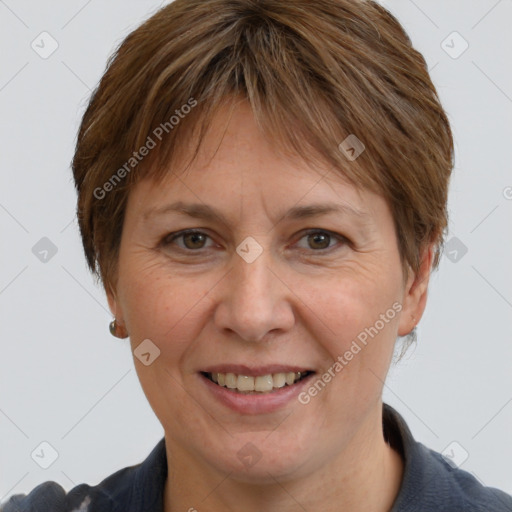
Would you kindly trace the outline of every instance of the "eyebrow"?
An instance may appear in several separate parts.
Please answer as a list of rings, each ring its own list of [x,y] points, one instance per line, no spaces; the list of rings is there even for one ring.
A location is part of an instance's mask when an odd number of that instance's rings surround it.
[[[155,217],[176,213],[199,219],[209,220],[214,219],[219,221],[224,224],[229,224],[227,218],[220,212],[214,208],[204,204],[198,203],[186,203],[178,201],[165,206],[152,208],[144,212],[142,215],[145,220]],[[367,218],[369,214],[346,203],[322,203],[303,206],[295,206],[288,210],[280,220],[296,220],[336,213],[359,218]]]

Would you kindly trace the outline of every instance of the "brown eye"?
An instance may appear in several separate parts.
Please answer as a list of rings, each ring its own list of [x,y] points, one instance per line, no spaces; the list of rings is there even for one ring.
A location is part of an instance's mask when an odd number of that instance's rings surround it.
[[[308,246],[312,249],[325,249],[329,247],[331,241],[331,237],[328,233],[322,232],[317,232],[315,233],[311,233],[307,235]]]
[[[192,231],[184,231],[168,234],[161,242],[162,246],[169,250],[178,249],[182,251],[195,252],[199,253],[202,249],[206,250],[210,249],[215,245],[210,236],[203,232],[190,230]]]
[[[302,251],[306,251],[318,253],[318,255],[325,254],[329,254],[333,251],[340,249],[350,244],[350,241],[344,236],[338,233],[328,231],[319,229],[311,229],[313,230],[306,231],[296,244],[296,246]]]
[[[208,237],[204,234],[199,232],[192,232],[190,233],[186,233],[181,236],[183,240],[184,246],[188,249],[200,249],[204,247]]]

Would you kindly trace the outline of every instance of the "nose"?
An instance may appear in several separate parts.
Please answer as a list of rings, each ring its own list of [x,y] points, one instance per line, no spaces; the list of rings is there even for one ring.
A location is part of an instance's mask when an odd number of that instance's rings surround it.
[[[225,333],[235,333],[241,340],[254,342],[261,341],[271,335],[285,332],[294,326],[295,318],[292,305],[292,293],[276,270],[277,266],[272,264],[272,257],[266,249],[256,260],[249,263],[235,252],[233,256],[233,266],[220,290],[219,301],[215,310],[214,320],[217,327]]]

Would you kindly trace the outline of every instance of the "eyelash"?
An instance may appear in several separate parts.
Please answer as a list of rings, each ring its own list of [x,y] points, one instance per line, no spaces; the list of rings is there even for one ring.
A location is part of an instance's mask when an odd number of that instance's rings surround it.
[[[189,229],[167,234],[161,241],[161,246],[166,247],[171,245],[178,239],[183,239],[184,236],[194,234],[202,235],[206,236],[209,240],[213,241],[211,237],[206,233],[202,231],[193,229]],[[331,238],[329,242],[336,240],[343,245],[350,245],[351,243],[346,237],[328,230],[318,229],[310,229],[304,231],[301,237],[295,243],[311,235],[318,234],[323,234],[328,236]],[[302,249],[302,251],[310,251],[314,253],[326,253],[331,251],[337,247],[335,245],[322,249]],[[209,248],[202,247],[197,249],[189,249],[185,247],[178,247],[179,250],[192,254],[193,252],[198,254]]]

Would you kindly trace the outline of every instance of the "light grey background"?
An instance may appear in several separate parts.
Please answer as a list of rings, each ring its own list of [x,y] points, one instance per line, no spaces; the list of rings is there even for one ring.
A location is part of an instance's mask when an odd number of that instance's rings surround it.
[[[108,334],[109,314],[104,294],[88,274],[74,217],[75,195],[69,167],[77,129],[87,98],[101,76],[108,56],[120,41],[163,2],[146,0],[72,1],[0,0],[0,36],[2,52],[0,71],[1,146],[0,191],[1,260],[0,273],[0,497],[28,491],[45,480],[55,480],[68,489],[81,482],[95,484],[116,470],[142,461],[164,433],[146,401],[137,380],[127,340],[116,340]],[[459,461],[469,454],[461,466],[484,483],[512,493],[512,269],[512,177],[510,159],[512,135],[511,31],[512,1],[416,0],[390,0],[384,4],[401,20],[416,47],[425,55],[435,84],[452,123],[456,144],[456,165],[450,193],[450,237],[457,237],[432,281],[428,308],[420,325],[418,343],[390,373],[385,389],[385,400],[401,412],[417,439],[440,452],[456,441],[448,451]],[[30,456],[46,440],[59,454],[49,469],[42,469]],[[43,263],[31,250],[41,238],[48,237],[58,250]],[[52,41],[37,36],[46,30],[60,46],[45,60],[30,47],[33,41],[48,52]],[[44,444],[38,463],[50,462],[51,450]],[[465,41],[470,45],[457,59]]]

